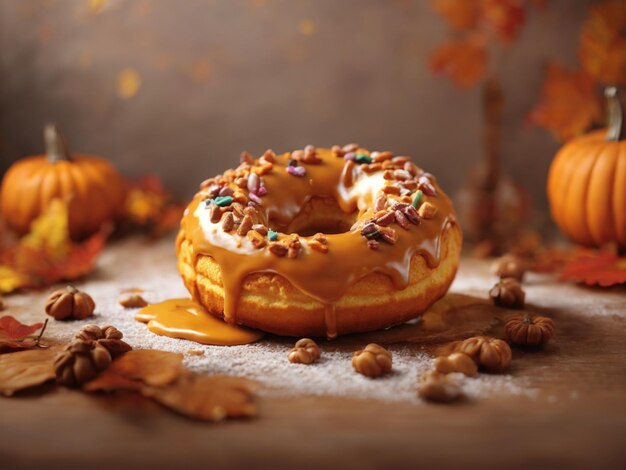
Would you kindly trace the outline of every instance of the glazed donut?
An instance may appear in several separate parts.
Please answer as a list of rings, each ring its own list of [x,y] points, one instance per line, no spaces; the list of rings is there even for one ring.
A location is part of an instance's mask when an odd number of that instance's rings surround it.
[[[204,182],[185,212],[177,239],[178,268],[189,293],[210,313],[230,323],[243,325],[280,335],[333,337],[337,335],[382,329],[417,317],[444,294],[454,278],[459,260],[462,238],[451,203],[432,175],[421,170],[405,156],[395,156],[390,152],[370,152],[354,144],[326,149],[310,147],[277,156],[270,149],[257,159],[244,151],[239,166]]]

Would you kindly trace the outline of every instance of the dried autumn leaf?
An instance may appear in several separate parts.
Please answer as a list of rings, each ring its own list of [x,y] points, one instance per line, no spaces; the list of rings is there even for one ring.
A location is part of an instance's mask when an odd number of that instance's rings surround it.
[[[21,340],[28,336],[33,334],[42,328],[43,323],[41,322],[30,325],[26,325],[20,322],[10,315],[6,315],[1,317],[0,318],[0,340],[4,339],[13,340]]]
[[[526,12],[524,4],[518,0],[482,0],[482,13],[484,21],[489,31],[492,32],[499,41],[506,45],[510,44],[518,35],[522,26],[524,25],[526,17]]]
[[[18,391],[37,386],[55,378],[54,363],[56,352],[52,350],[42,349],[17,352],[9,354],[0,355],[0,392],[6,396],[10,396]]]
[[[434,11],[444,18],[449,27],[454,31],[464,31],[472,29],[476,27],[480,19],[481,13],[481,4],[480,0],[431,0],[431,5]]]
[[[207,421],[218,421],[228,418],[243,418],[255,416],[257,412],[257,408],[253,401],[253,395],[252,391],[255,383],[247,379],[223,376],[203,376],[192,374],[182,376],[175,384],[165,388],[147,387],[142,391],[143,395],[153,399],[162,405],[191,418]]]
[[[139,349],[127,352],[114,360],[105,372],[85,386],[85,390],[89,391],[133,390],[137,389],[136,385],[129,382],[137,382],[142,386],[146,385],[158,387],[169,385],[178,379],[184,370],[182,362],[183,358],[182,354],[150,349]]]
[[[582,26],[579,50],[579,58],[584,70],[593,78],[606,85],[626,84],[626,9],[623,0],[608,0],[590,6],[589,16]]]
[[[565,265],[561,274],[561,279],[579,282],[589,285],[597,285],[603,287],[607,287],[626,283],[626,257],[620,257],[616,254],[611,252],[600,252],[600,253],[585,256],[570,262]]]
[[[593,80],[583,71],[570,71],[557,64],[549,64],[547,71],[547,75],[542,87],[540,99],[528,116],[528,122],[533,125],[545,128],[551,131],[557,139],[566,140],[582,133],[600,118],[600,108],[596,94]]]
[[[430,58],[430,66],[432,71],[437,74],[449,77],[458,86],[462,88],[468,88],[473,86],[483,79],[487,70],[487,54],[484,39],[475,36],[465,39],[457,40],[453,40],[443,44],[436,49],[432,54]]]
[[[59,199],[51,201],[47,210],[32,223],[30,232],[22,238],[19,242],[3,252],[0,257],[0,292],[5,293],[24,287],[38,287],[51,284],[63,280],[72,280],[88,273],[94,268],[97,257],[103,248],[108,233],[104,231],[94,235],[82,244],[75,244],[69,239],[68,216],[67,204]]]

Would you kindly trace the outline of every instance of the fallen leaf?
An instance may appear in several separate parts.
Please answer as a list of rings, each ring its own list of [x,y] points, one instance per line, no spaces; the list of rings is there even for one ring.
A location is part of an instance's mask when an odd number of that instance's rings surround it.
[[[593,80],[583,71],[570,71],[555,63],[548,65],[546,78],[543,84],[540,99],[528,116],[528,122],[533,125],[545,128],[551,131],[557,139],[564,141],[582,133],[600,118],[600,108]]]
[[[166,388],[148,387],[144,388],[142,392],[144,396],[151,398],[162,405],[174,411],[191,418],[207,421],[220,421],[226,418],[245,418],[255,416],[257,412],[257,408],[253,401],[253,389],[256,384],[248,379],[224,376],[204,376],[192,374],[185,374],[177,382]]]
[[[0,254],[0,293],[7,293],[20,288],[45,286],[64,280],[73,280],[92,271],[99,255],[104,246],[108,233],[108,229],[97,233],[81,244],[73,243],[69,236],[67,203],[55,198],[50,204],[46,211],[32,223],[30,232]]]
[[[619,257],[616,253],[610,252],[599,252],[592,255],[587,255],[566,263],[561,274],[561,279],[583,283],[587,285],[606,287],[626,283],[626,257]]]
[[[107,369],[97,378],[85,385],[84,390],[92,391],[137,390],[146,385],[150,386],[161,387],[171,384],[178,379],[184,370],[182,354],[150,349],[140,349],[127,352],[115,359]]]
[[[481,4],[480,0],[431,0],[430,4],[434,10],[442,17],[453,31],[464,31],[472,29],[478,25],[481,15]]]
[[[55,378],[54,365],[54,360],[56,356],[56,351],[45,349],[36,349],[38,350],[24,351],[8,354],[0,355],[0,393],[6,396],[10,396],[18,391],[37,386]]]
[[[485,77],[487,70],[487,55],[485,41],[478,36],[473,36],[465,39],[455,40],[448,41],[437,48],[430,57],[430,68],[434,73],[448,77],[458,86],[462,88],[468,88],[475,85]]]
[[[593,78],[606,85],[613,85],[626,84],[626,9],[623,0],[608,0],[590,6],[589,14],[582,27],[581,32],[579,51],[579,58],[584,70]]]
[[[41,322],[30,325],[26,325],[20,322],[10,315],[7,315],[0,317],[0,340],[4,339],[15,340],[20,340],[34,333],[42,328],[43,323]]]

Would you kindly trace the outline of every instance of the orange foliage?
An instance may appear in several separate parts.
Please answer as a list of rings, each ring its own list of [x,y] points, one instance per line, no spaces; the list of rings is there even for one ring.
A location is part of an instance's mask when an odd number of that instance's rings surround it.
[[[0,253],[0,293],[7,293],[23,287],[39,287],[49,285],[62,280],[72,280],[91,272],[107,238],[107,232],[99,232],[81,244],[73,243],[69,237],[68,214],[67,204],[58,198],[50,203],[46,212],[33,221],[30,232],[17,242]]]
[[[547,77],[543,85],[539,101],[529,115],[528,120],[531,124],[549,129],[558,139],[566,140],[582,133],[598,120],[601,112],[597,97],[593,80],[584,71],[570,71],[557,64],[549,64],[547,71]]]
[[[454,31],[463,31],[475,28],[479,22],[481,13],[480,0],[431,0],[432,7],[438,14],[442,16],[450,28]]]
[[[566,264],[561,275],[561,279],[566,280],[571,280],[589,285],[597,285],[605,287],[626,283],[626,258],[618,256],[615,252],[608,251],[604,251],[591,255],[587,255]]]
[[[581,35],[579,50],[579,59],[585,71],[595,79],[606,85],[626,84],[626,38],[624,34],[626,27],[626,6],[622,0],[608,0],[591,7],[588,18],[583,25]]]
[[[525,24],[526,14],[525,5],[523,1],[519,0],[483,0],[483,15],[485,23],[499,41],[506,45],[510,44],[513,40],[517,38],[521,28]]]
[[[463,40],[455,40],[442,44],[439,48],[435,50],[430,59],[430,66],[434,73],[446,76],[453,80],[456,85],[462,88],[467,88],[471,87],[481,80],[485,76],[487,69],[487,55],[484,41],[477,37],[473,37]]]

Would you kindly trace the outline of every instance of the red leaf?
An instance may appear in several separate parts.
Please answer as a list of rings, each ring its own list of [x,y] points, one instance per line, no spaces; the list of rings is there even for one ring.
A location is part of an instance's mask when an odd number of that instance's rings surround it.
[[[10,315],[7,315],[0,317],[0,339],[15,340],[21,340],[41,329],[43,325],[41,322],[36,324],[28,325],[23,324]]]
[[[583,257],[566,264],[561,275],[561,279],[579,282],[589,285],[596,285],[606,287],[626,283],[626,257],[620,257],[611,252],[602,252],[597,254]]]

